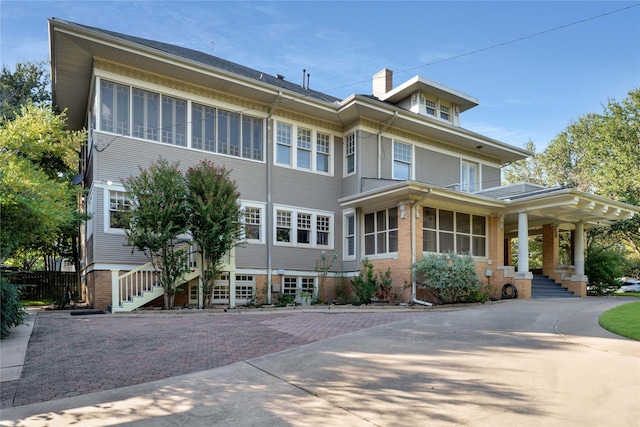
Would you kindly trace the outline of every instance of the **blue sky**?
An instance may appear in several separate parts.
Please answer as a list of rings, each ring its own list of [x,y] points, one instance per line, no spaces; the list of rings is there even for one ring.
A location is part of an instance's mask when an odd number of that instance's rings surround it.
[[[385,67],[394,70],[394,87],[418,74],[479,99],[481,105],[462,114],[461,123],[463,127],[519,147],[531,139],[540,151],[572,121],[587,113],[600,113],[609,98],[623,99],[631,89],[640,87],[640,1],[469,1],[276,1],[14,1],[0,0],[0,58],[3,65],[13,68],[17,62],[48,60],[47,18],[52,17],[196,49],[272,74],[278,73],[295,82],[302,82],[302,68],[309,72],[311,88],[342,98],[354,93],[371,94],[371,75]]]

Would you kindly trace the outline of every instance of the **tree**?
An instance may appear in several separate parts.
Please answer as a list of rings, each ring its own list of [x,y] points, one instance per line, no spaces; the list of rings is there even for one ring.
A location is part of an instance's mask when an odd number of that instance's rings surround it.
[[[186,173],[186,179],[188,192],[187,199],[190,212],[190,226],[194,241],[198,244],[204,262],[203,281],[203,294],[205,298],[204,305],[210,303],[212,297],[211,293],[216,279],[220,272],[220,267],[223,257],[233,248],[237,246],[241,239],[242,225],[240,217],[241,213],[238,202],[239,196],[236,183],[229,176],[230,172],[223,167],[215,166],[211,161],[203,161],[197,165],[188,169]]]
[[[127,178],[123,184],[131,200],[131,209],[124,214],[128,244],[132,246],[132,252],[137,249],[145,254],[158,276],[164,291],[164,309],[172,309],[174,298],[183,277],[188,271],[188,249],[179,245],[185,241],[179,237],[188,230],[188,219],[187,188],[185,180],[178,168],[178,162],[170,164],[167,160],[161,158],[147,169],[140,168],[140,176]]]
[[[547,181],[545,169],[545,165],[541,163],[540,155],[536,151],[535,144],[530,140],[525,144],[525,149],[532,152],[532,155],[524,159],[512,162],[510,165],[506,166],[503,172],[503,181],[508,184],[523,182],[527,182],[545,186],[547,185]]]
[[[73,186],[69,177],[69,172],[76,163],[79,150],[85,138],[85,132],[73,132],[66,130],[66,117],[64,113],[57,115],[47,106],[38,106],[29,103],[21,108],[14,121],[4,121],[0,126],[0,160],[3,166],[0,172],[0,207],[2,211],[2,227],[0,227],[0,259],[3,260],[20,250],[26,248],[41,247],[53,242],[64,227],[75,221],[77,210],[77,197],[79,189]]]
[[[541,155],[541,160],[544,165],[551,185],[561,185],[591,192],[601,196],[634,204],[640,202],[640,116],[640,88],[629,92],[629,96],[620,102],[610,99],[602,114],[586,114],[571,124],[552,141]]]
[[[30,62],[18,63],[13,73],[5,65],[0,72],[0,121],[7,121],[14,120],[22,107],[30,103],[40,106],[48,104],[51,100],[51,96],[48,89],[49,81],[49,77],[45,67],[45,62],[34,63]]]

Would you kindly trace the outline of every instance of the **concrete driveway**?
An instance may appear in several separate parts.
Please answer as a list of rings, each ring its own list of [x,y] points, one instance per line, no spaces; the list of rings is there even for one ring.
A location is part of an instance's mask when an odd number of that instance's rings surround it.
[[[456,426],[640,426],[640,343],[611,334],[598,326],[598,316],[609,308],[637,300],[630,298],[576,298],[572,299],[514,300],[485,305],[425,310],[399,320],[317,341],[217,368],[121,388],[4,409],[0,417],[2,426],[182,426]],[[320,315],[317,310],[312,313],[298,312],[297,316]],[[336,311],[324,313],[328,322]],[[356,312],[351,319],[355,322],[360,313]]]

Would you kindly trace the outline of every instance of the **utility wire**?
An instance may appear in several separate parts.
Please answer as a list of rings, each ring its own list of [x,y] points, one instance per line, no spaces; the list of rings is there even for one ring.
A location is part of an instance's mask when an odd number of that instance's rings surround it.
[[[400,74],[429,66],[487,51],[512,44],[546,34],[577,25],[630,9],[640,6],[640,2],[632,5],[597,15],[545,30],[500,43],[444,58],[396,72],[396,74]],[[369,82],[369,80],[363,80],[353,83],[344,85],[326,90],[329,92],[347,87]],[[377,78],[383,78],[382,76]]]

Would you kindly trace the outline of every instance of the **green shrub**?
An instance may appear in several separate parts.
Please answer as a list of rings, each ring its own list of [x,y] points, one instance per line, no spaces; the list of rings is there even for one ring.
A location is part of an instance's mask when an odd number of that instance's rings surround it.
[[[20,292],[18,286],[12,284],[0,277],[1,322],[0,337],[7,337],[10,333],[10,328],[24,324],[25,309],[23,308],[19,298],[20,296]]]
[[[360,274],[353,279],[351,283],[355,295],[354,304],[358,305],[365,304],[369,304],[374,293],[378,289],[378,285],[372,264],[371,264],[366,257],[362,262],[361,267]]]
[[[282,294],[282,293],[278,295],[277,300],[278,298],[278,304],[276,305],[284,307],[288,304],[292,304],[295,300],[295,296],[290,294]]]
[[[605,295],[610,293],[619,287],[620,283],[618,279],[621,276],[624,264],[624,257],[619,251],[612,249],[601,248],[595,245],[588,245],[585,263],[585,273],[589,279],[589,295]]]
[[[340,272],[335,275],[338,279],[338,283],[335,285],[334,290],[336,302],[339,304],[348,304],[352,302],[353,298],[351,294],[351,290],[346,276],[344,272]]]
[[[471,256],[464,256],[449,252],[442,254],[429,254],[421,260],[414,263],[411,267],[413,280],[421,287],[430,291],[435,296],[437,304],[447,304],[459,302],[466,302],[472,299],[483,299],[486,292],[488,297],[488,290],[482,290],[482,284],[475,270],[475,264]]]

